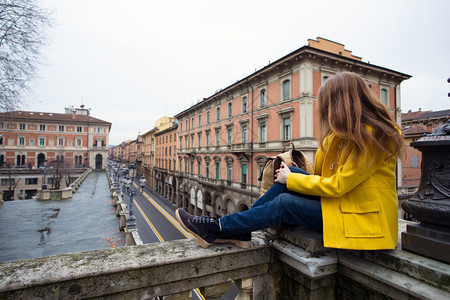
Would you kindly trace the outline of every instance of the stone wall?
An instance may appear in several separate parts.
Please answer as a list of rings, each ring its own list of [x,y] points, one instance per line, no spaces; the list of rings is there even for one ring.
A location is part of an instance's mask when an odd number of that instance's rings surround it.
[[[450,299],[450,266],[446,264],[398,249],[386,251],[348,251],[325,248],[321,246],[322,235],[301,229],[283,231],[279,240],[270,241],[262,231],[252,234],[252,248],[242,249],[226,244],[215,245],[207,249],[200,248],[194,240],[184,240],[53,256],[34,259],[0,263],[0,299],[78,299],[92,297],[106,297],[110,299],[148,299],[159,296],[169,299],[187,299],[192,289],[198,288],[207,299],[219,299],[232,278],[239,289],[239,299]],[[400,228],[404,229],[404,222],[400,222]]]

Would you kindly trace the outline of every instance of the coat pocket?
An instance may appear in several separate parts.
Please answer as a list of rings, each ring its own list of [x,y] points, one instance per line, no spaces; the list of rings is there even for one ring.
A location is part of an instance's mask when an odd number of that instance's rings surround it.
[[[348,201],[341,203],[341,211],[343,216],[344,234],[346,237],[353,238],[378,238],[384,236],[381,223],[380,212],[380,205],[378,200],[369,200],[371,201],[357,202]]]

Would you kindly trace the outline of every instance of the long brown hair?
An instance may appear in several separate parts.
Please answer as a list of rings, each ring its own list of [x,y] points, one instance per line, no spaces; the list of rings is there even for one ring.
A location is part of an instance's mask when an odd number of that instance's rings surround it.
[[[318,98],[319,116],[321,131],[321,146],[326,137],[332,133],[343,139],[347,146],[351,144],[356,154],[354,158],[356,160],[361,155],[366,156],[369,146],[374,152],[375,156],[368,159],[371,163],[379,154],[385,154],[385,158],[398,157],[402,155],[404,147],[403,140],[399,132],[398,126],[393,119],[391,114],[385,104],[373,94],[371,90],[363,79],[355,73],[345,72],[329,78],[320,88]],[[368,124],[371,129],[367,129]]]

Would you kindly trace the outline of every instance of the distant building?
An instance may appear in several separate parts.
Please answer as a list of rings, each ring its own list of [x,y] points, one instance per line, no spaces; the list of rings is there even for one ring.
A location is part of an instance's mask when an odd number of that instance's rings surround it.
[[[57,113],[22,111],[13,111],[0,113],[0,161],[2,185],[0,187],[0,191],[4,191],[10,180],[5,178],[5,168],[22,169],[23,184],[30,186],[35,190],[41,183],[41,176],[26,177],[26,170],[36,170],[45,165],[57,162],[69,167],[75,167],[99,169],[105,169],[108,150],[109,133],[111,129],[111,123],[90,116],[90,111],[82,106],[78,108],[66,108],[64,114]],[[14,193],[7,198],[18,198]],[[18,172],[9,172],[9,176]],[[26,191],[30,187],[22,187]],[[39,174],[39,170],[32,172]]]
[[[411,110],[406,113],[402,113],[402,131],[406,147],[406,155],[405,160],[402,165],[402,182],[398,192],[409,193],[414,192],[419,186],[421,174],[421,152],[418,150],[410,146],[410,143],[419,139],[425,134],[429,134],[437,127],[447,122],[450,118],[450,108],[449,110],[433,111],[423,111],[421,110],[413,112]]]
[[[175,175],[177,156],[177,131],[178,125],[176,122],[172,122],[170,127],[160,130],[154,134],[155,142],[155,163],[154,168],[155,184],[151,187],[156,191],[175,202],[176,198],[176,179]],[[205,162],[207,168],[209,163],[210,162]]]
[[[158,119],[155,123],[155,127],[142,135],[142,165],[141,170],[147,181],[147,185],[156,190],[159,189],[160,193],[168,196],[169,192],[158,187],[162,187],[165,185],[161,182],[161,178],[165,177],[163,174],[173,173],[175,166],[175,162],[172,161],[176,156],[172,149],[170,153],[171,154],[166,157],[162,154],[161,145],[166,143],[165,139],[163,140],[161,136],[156,136],[160,131],[165,133],[163,134],[169,134],[166,132],[172,132],[174,128],[176,129],[178,122],[174,117],[167,117],[165,116]],[[170,137],[170,142],[176,149],[176,136]],[[170,169],[161,166],[169,166],[169,162],[165,163],[162,159],[170,159]]]

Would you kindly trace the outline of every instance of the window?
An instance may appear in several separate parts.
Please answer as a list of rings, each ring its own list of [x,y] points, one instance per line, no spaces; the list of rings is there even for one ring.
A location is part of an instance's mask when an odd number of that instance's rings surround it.
[[[189,128],[188,126],[189,124],[187,118],[185,122],[186,126],[186,130],[190,129]]]
[[[246,124],[244,125],[242,125],[242,141],[240,142],[245,143],[247,142],[248,128]]]
[[[188,173],[188,162],[189,161],[185,160],[185,168],[184,172],[187,173]]]
[[[282,97],[283,101],[289,100],[290,98],[290,80],[287,80],[283,81],[283,95]]]
[[[63,125],[59,125],[59,131],[62,132],[64,131],[64,126]]]
[[[220,163],[218,162],[216,162],[216,179],[220,179]]]
[[[38,182],[38,178],[25,178],[25,185],[36,185]]]
[[[197,174],[200,175],[201,175],[201,162],[199,159],[197,162]]]
[[[97,129],[97,133],[102,133],[105,131],[103,129],[105,128],[99,127]]]
[[[64,139],[60,138],[59,140],[58,138],[58,145],[59,147],[63,147],[64,145]]]
[[[263,89],[261,90],[260,91],[260,106],[261,108],[266,106],[266,91],[267,90]]]
[[[260,142],[266,142],[267,138],[267,134],[266,121],[261,121],[260,124]]]
[[[0,135],[0,145],[3,145],[4,143],[3,139],[3,135]]]
[[[287,117],[282,119],[283,125],[283,140],[290,140],[291,138],[291,121],[290,117]]]
[[[206,124],[209,124],[210,122],[210,111],[207,111],[206,116]]]
[[[73,147],[73,142],[74,141],[70,140],[68,142],[68,147]]]
[[[198,133],[198,148],[202,147],[201,146],[201,133]]]
[[[35,144],[35,140],[31,139],[30,141],[29,139],[29,144],[30,146],[34,146]]]
[[[39,146],[45,146],[45,138],[39,138]]]
[[[19,144],[20,146],[24,146],[25,144],[25,138],[23,137],[19,137]]]
[[[77,126],[77,132],[82,132],[82,127],[81,126]]]
[[[196,147],[194,145],[194,134],[192,134],[191,137],[191,148],[192,148]]]
[[[219,121],[220,119],[220,107],[217,107],[216,110],[216,121]]]
[[[202,116],[203,115],[199,114],[198,119],[198,126],[200,127],[201,126],[201,122]]]
[[[246,188],[247,178],[247,164],[242,164],[241,171],[242,169],[241,178],[241,188]]]
[[[216,135],[215,134],[216,141],[216,146],[220,146],[220,131],[218,130],[215,131]]]
[[[205,176],[207,177],[211,177],[209,176],[209,172],[210,162],[209,161],[206,161],[205,166]]]
[[[380,94],[380,99],[384,104],[388,105],[388,90],[384,88],[382,88]]]
[[[194,117],[192,117],[191,120],[191,128],[194,128]]]
[[[232,143],[232,127],[229,127],[227,130],[227,145],[231,145]]]
[[[323,84],[328,80],[329,76],[323,76],[322,79],[322,84]]]
[[[245,95],[242,99],[242,113],[246,113],[248,110],[248,100],[246,96]]]
[[[17,155],[16,164],[18,166],[24,166],[25,164],[25,157],[26,159],[25,155]]]
[[[76,147],[81,147],[82,145],[82,140],[80,139],[76,139]]]
[[[14,178],[8,179],[10,178],[2,178],[1,181],[1,185],[4,186],[14,185],[15,181],[15,179]]]
[[[185,147],[188,148],[189,148],[188,140],[188,136],[186,134],[185,139]]]
[[[25,130],[26,129],[26,125],[22,123],[20,123],[19,126],[19,130]]]
[[[229,102],[228,105],[228,118],[232,117],[232,102]]]
[[[412,167],[417,168],[419,167],[418,156],[419,155],[412,155]]]
[[[210,131],[206,132],[206,147],[209,147],[210,145],[210,132],[208,132]]]
[[[41,124],[40,126],[39,124],[40,131],[45,131],[46,126]]]
[[[231,184],[232,178],[232,164],[231,162],[227,162],[227,180],[229,185]]]

